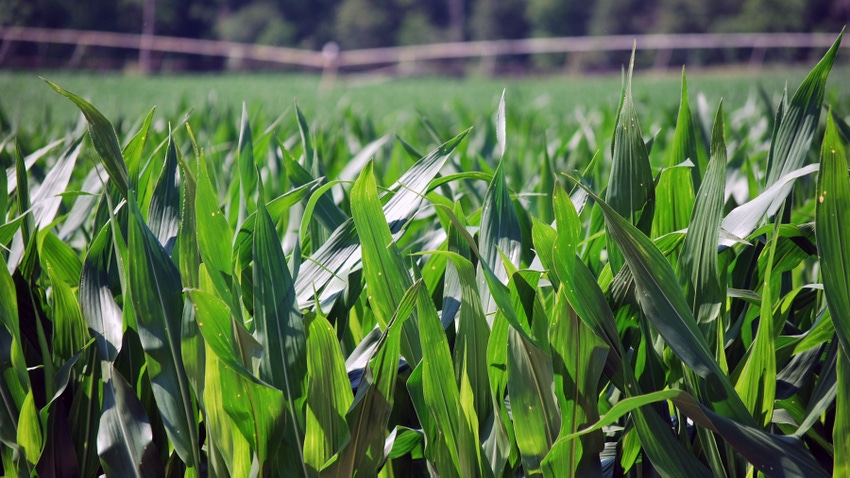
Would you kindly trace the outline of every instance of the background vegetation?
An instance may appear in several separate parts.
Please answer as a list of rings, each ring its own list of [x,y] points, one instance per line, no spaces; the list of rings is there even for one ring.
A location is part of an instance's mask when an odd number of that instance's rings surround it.
[[[507,39],[532,37],[659,33],[788,32],[837,31],[850,20],[850,6],[844,0],[724,0],[708,3],[697,0],[432,0],[415,2],[407,0],[227,0],[177,0],[156,3],[153,31],[158,34],[196,38],[212,38],[264,44],[293,46],[317,50],[330,41],[335,41],[344,49],[350,49],[447,41]],[[144,4],[153,0],[124,0],[104,3],[94,0],[4,0],[0,9],[0,25],[13,25],[138,33],[142,31]],[[69,56],[74,48],[65,46],[16,45],[10,54],[36,54],[45,61]],[[221,60],[186,58],[187,66],[206,69],[223,67]],[[688,58],[689,63],[713,63],[730,51]],[[617,56],[596,59],[608,67],[620,65],[628,57]],[[800,61],[799,54],[780,53],[779,59]],[[114,58],[132,57],[131,52],[111,51]]]

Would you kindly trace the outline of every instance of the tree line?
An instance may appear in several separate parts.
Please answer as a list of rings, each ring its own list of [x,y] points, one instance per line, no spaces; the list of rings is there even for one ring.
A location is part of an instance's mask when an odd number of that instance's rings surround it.
[[[784,32],[839,31],[850,19],[850,0],[610,0],[232,0],[113,0],[0,0],[0,24],[8,25],[110,31],[134,33],[142,32],[145,7],[154,7],[154,33],[162,35],[215,39],[313,49],[320,49],[326,42],[335,41],[343,49],[351,49],[450,41],[506,39],[533,37],[661,33]]]

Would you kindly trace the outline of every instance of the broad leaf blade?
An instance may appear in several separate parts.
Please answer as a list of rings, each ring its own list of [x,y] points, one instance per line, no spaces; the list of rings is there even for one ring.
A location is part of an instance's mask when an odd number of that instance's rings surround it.
[[[97,449],[105,472],[112,476],[124,476],[133,477],[154,476],[161,473],[162,467],[157,450],[152,441],[152,432],[149,420],[133,390],[123,377],[113,366],[109,365],[110,375],[103,388],[103,405],[97,440]]]
[[[633,49],[624,94],[613,139],[613,158],[606,196],[606,201],[617,213],[646,234],[651,226],[655,196],[653,179],[649,158],[638,121],[636,109],[633,102],[631,85],[635,53]],[[608,244],[608,256],[614,273],[618,273],[624,261],[618,250],[617,245],[609,235]]]
[[[95,148],[112,180],[116,185],[123,196],[127,198],[130,183],[128,172],[118,140],[112,125],[101,113],[88,102],[83,99],[45,79],[43,80],[56,91],[70,100],[79,108],[87,120],[92,141]]]
[[[817,202],[815,223],[819,259],[823,277],[824,291],[831,316],[840,342],[846,355],[850,355],[850,299],[850,180],[845,145],[838,134],[832,116],[829,115],[821,153],[821,167],[817,188]]]
[[[304,459],[312,474],[317,474],[322,467],[343,445],[349,433],[348,426],[344,418],[353,401],[353,397],[346,372],[345,365],[333,327],[323,315],[307,315],[306,326],[308,381],[306,428],[305,432]]]
[[[773,185],[783,176],[802,167],[815,135],[825,93],[827,80],[843,36],[843,30],[822,59],[811,71],[798,88],[785,111],[772,141],[768,160],[766,186]],[[783,191],[774,203],[775,207],[790,191],[790,186],[784,186]]]
[[[351,191],[352,201],[352,216],[361,244],[363,266],[371,307],[380,325],[385,329],[407,289],[411,287],[413,282],[399,250],[395,244],[380,205],[371,161],[364,169]],[[422,348],[419,342],[419,333],[416,318],[414,317],[404,323],[402,330],[402,353],[409,363],[418,364],[422,357]]]
[[[601,207],[605,216],[607,228],[612,239],[622,252],[635,279],[636,297],[643,312],[677,356],[699,375],[708,380],[709,386],[715,388],[713,405],[721,410],[724,415],[750,425],[754,424],[752,416],[747,412],[727,377],[716,362],[712,351],[698,327],[680,287],[670,264],[652,241],[604,202],[588,191]]]
[[[180,457],[190,467],[195,468],[200,465],[196,423],[196,412],[182,358],[180,334],[183,310],[182,286],[179,272],[169,256],[146,225],[131,193],[128,202],[130,208],[128,249],[130,258],[128,266],[128,284],[132,294],[132,304],[135,312],[139,335],[145,354],[154,395],[165,422],[168,435]]]
[[[716,114],[711,143],[711,157],[693,209],[680,258],[680,281],[684,283],[684,290],[694,316],[699,324],[708,324],[716,320],[721,311],[722,302],[725,298],[725,285],[721,283],[717,262],[718,258],[717,250],[718,232],[721,223],[724,201],[726,161],[726,147],[724,139],[723,111],[721,102]],[[706,326],[702,329],[707,332],[706,338],[713,340],[712,328]]]
[[[284,452],[293,454],[291,459],[301,461],[300,467],[291,463],[290,472],[307,471],[303,466],[303,448],[305,417],[303,405],[306,397],[307,364],[306,338],[301,313],[297,308],[294,285],[274,224],[265,207],[262,181],[258,187],[260,194],[257,203],[257,219],[254,232],[253,256],[254,318],[257,339],[265,351],[260,362],[260,378],[283,392],[290,418],[287,428],[287,439],[289,448]]]

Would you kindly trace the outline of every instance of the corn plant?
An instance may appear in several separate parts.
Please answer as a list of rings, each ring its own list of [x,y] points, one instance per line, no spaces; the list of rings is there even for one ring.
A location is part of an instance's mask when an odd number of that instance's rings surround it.
[[[79,107],[86,127],[7,134],[0,145],[0,243],[6,267],[0,267],[0,459],[6,476],[552,476],[842,476],[850,474],[850,188],[846,148],[850,125],[823,101],[841,35],[792,96],[750,104],[692,108],[684,71],[678,113],[664,114],[651,138],[640,128],[644,112],[632,95],[633,63],[629,66],[617,111],[599,110],[566,126],[545,127],[541,118],[509,115],[504,92],[492,121],[473,119],[476,128],[453,132],[451,122],[422,120],[424,134],[409,141],[375,133],[370,121],[348,111],[340,129],[312,127],[297,104],[289,116],[265,123],[261,113],[204,110],[158,128],[154,110],[135,124],[116,128],[90,102],[46,80],[46,84]]]

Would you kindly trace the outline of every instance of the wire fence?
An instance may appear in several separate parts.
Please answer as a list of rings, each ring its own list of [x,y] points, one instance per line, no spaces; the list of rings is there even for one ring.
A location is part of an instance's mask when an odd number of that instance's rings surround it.
[[[634,47],[639,51],[652,51],[656,52],[654,66],[668,68],[674,50],[701,51],[733,49],[750,53],[745,61],[751,66],[760,66],[767,51],[772,49],[821,50],[828,48],[837,37],[833,33],[749,33],[727,34],[669,34],[594,36],[458,42],[341,51],[335,44],[328,44],[320,51],[212,40],[111,32],[67,30],[21,27],[0,27],[0,67],[9,62],[9,54],[13,45],[23,43],[72,45],[75,49],[63,66],[76,69],[91,47],[138,51],[138,67],[143,72],[152,72],[158,69],[151,59],[151,52],[169,53],[222,58],[234,64],[246,60],[334,74],[338,71],[357,70],[382,67],[407,68],[416,63],[460,59],[479,59],[492,62],[495,58],[519,55],[560,54],[579,56],[586,53],[628,51]]]

